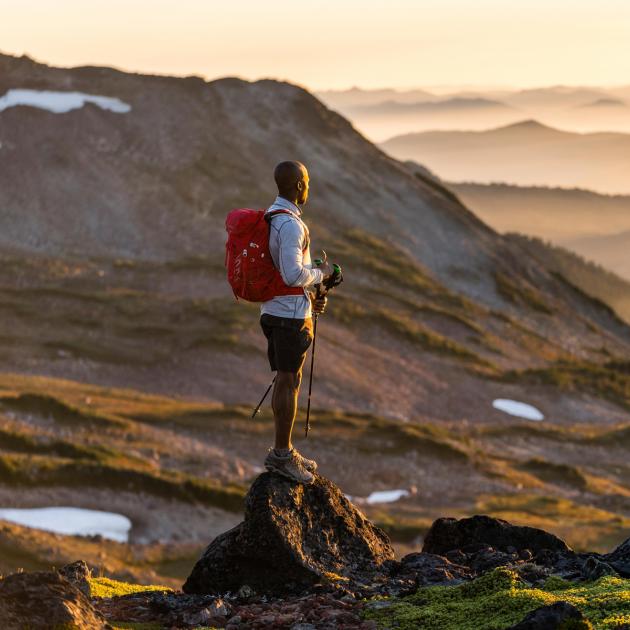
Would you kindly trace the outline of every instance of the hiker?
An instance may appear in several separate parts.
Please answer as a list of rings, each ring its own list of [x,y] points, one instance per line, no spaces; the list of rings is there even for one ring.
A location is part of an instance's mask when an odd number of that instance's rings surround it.
[[[313,482],[317,463],[304,457],[292,446],[291,437],[297,410],[297,403],[305,357],[313,339],[312,313],[322,314],[326,308],[327,297],[316,297],[315,287],[329,277],[332,271],[326,260],[318,267],[314,267],[311,260],[308,229],[301,217],[301,208],[307,201],[309,190],[309,177],[305,165],[295,161],[284,161],[275,166],[274,176],[279,195],[265,213],[269,223],[269,248],[273,262],[286,286],[273,298],[262,303],[260,323],[268,343],[268,357],[271,369],[276,375],[272,398],[272,406],[275,424],[275,444],[269,451],[264,463],[266,469],[306,484]]]

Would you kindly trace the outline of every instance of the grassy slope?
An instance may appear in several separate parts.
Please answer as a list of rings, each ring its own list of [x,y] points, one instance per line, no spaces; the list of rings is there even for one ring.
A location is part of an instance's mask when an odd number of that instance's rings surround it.
[[[578,547],[606,551],[630,535],[630,489],[625,454],[628,442],[628,426],[540,426],[529,423],[474,426],[426,422],[404,423],[367,414],[353,414],[314,409],[312,421],[318,437],[312,446],[333,453],[341,442],[360,477],[391,475],[389,462],[400,462],[399,474],[390,487],[409,487],[423,469],[425,488],[445,482],[444,475],[469,478],[468,486],[449,490],[449,499],[438,494],[388,505],[360,506],[402,545],[412,545],[437,516],[482,512],[549,529]],[[148,395],[133,390],[105,388],[63,380],[0,374],[0,480],[5,487],[45,486],[52,483],[87,489],[94,487],[129,490],[128,483],[147,494],[171,498],[181,502],[199,502],[229,510],[240,510],[246,483],[208,477],[208,462],[188,455],[189,446],[180,452],[173,441],[174,431],[190,443],[236,444],[237,452],[246,454],[259,447],[262,436],[270,434],[272,419],[267,411],[251,421],[249,409]],[[57,556],[40,552],[48,546],[45,537],[31,540],[11,527],[4,535],[4,547],[23,550],[3,568],[38,568],[73,560],[73,548],[82,549],[80,556],[94,558],[94,566],[107,565],[96,558],[100,548],[109,561],[107,575],[120,575],[126,565],[137,573],[150,570],[159,576],[185,577],[198,548],[154,549],[150,558],[136,562],[113,543],[93,543],[89,550],[70,537]],[[165,464],[156,465],[155,453],[169,453]],[[32,426],[41,417],[53,424]],[[328,472],[343,481],[343,470]]]

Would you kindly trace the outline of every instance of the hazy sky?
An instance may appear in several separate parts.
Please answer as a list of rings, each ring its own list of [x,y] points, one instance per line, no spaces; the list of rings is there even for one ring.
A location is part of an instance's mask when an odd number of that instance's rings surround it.
[[[107,64],[128,70],[176,74],[198,74],[208,78],[231,75],[247,78],[272,77],[290,80],[313,89],[386,86],[479,85],[534,86],[556,84],[630,84],[630,0],[201,0],[0,0],[0,52],[31,55],[39,60],[58,65]]]

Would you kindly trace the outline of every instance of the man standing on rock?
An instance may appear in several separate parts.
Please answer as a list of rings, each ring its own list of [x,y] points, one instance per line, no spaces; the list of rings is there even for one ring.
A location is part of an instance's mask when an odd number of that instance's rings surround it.
[[[275,427],[275,447],[270,449],[264,464],[266,469],[303,483],[312,483],[317,465],[315,461],[305,458],[292,446],[291,437],[297,410],[298,397],[305,355],[313,340],[312,313],[321,314],[325,311],[326,297],[317,298],[313,290],[332,272],[326,261],[318,268],[313,268],[310,252],[309,230],[301,218],[302,212],[300,207],[306,203],[309,191],[309,177],[305,165],[295,161],[284,161],[275,166],[274,176],[279,194],[269,209],[269,248],[275,266],[279,271],[285,284],[290,287],[301,287],[302,291],[295,294],[278,296],[262,304],[260,323],[268,343],[268,355],[271,371],[277,371],[272,399]]]

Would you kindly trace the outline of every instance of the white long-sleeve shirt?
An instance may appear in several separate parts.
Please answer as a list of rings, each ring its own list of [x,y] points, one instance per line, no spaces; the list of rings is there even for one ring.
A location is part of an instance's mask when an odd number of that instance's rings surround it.
[[[282,213],[271,218],[269,247],[273,262],[288,286],[304,288],[304,294],[279,296],[261,304],[261,313],[280,317],[304,319],[312,316],[310,299],[306,289],[323,281],[323,271],[313,267],[310,254],[308,230],[300,217],[301,211],[299,207],[285,198],[278,196],[266,212],[270,212],[281,209],[288,210],[290,214]]]

